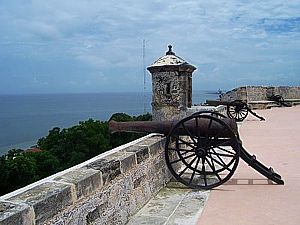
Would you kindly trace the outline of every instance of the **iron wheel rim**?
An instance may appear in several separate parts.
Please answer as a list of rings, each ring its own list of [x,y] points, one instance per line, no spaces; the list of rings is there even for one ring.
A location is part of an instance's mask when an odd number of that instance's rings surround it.
[[[178,122],[171,130],[166,138],[165,155],[166,163],[172,175],[180,182],[191,188],[198,189],[210,189],[218,186],[229,180],[232,176],[238,165],[240,153],[240,148],[237,134],[234,134],[230,127],[223,121],[215,117],[198,113],[200,114],[194,114]],[[201,120],[210,120],[209,124],[217,123],[222,126],[222,131],[214,136],[216,137],[203,136],[199,131],[199,136],[197,137],[187,130],[189,128],[184,127],[186,122],[192,120],[198,121]],[[186,132],[191,141],[182,140],[176,133],[176,130],[181,128],[186,129]],[[223,140],[220,136],[224,129],[229,134],[229,138]],[[186,144],[190,149],[181,149],[179,144]],[[179,164],[182,168],[176,172],[176,168]],[[217,143],[220,141],[220,145],[212,145],[213,141]],[[228,149],[218,147],[226,143],[228,144],[224,146]],[[175,139],[175,148],[171,145],[174,144],[171,139]],[[206,153],[202,155],[198,153],[200,150],[204,152]],[[200,144],[205,144],[205,145],[202,150]],[[176,160],[171,157],[177,156]],[[201,140],[202,143],[198,144]]]

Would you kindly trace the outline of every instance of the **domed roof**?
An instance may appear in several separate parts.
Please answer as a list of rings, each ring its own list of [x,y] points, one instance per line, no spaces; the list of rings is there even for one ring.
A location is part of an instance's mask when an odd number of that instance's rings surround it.
[[[183,59],[175,55],[175,54],[172,50],[172,46],[170,45],[168,46],[169,50],[165,53],[167,54],[163,56],[158,59],[147,68],[149,70],[152,68],[168,66],[186,66],[191,67],[191,69],[195,70],[196,68],[188,63]]]

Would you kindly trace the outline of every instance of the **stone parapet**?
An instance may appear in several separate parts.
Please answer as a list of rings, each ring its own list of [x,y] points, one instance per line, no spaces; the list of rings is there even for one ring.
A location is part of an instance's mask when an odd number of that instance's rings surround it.
[[[155,134],[151,134],[147,136],[104,153],[74,167],[56,174],[13,192],[0,197],[0,225],[60,224],[126,224],[129,218],[134,214],[143,206],[170,180],[171,176],[165,164],[164,157],[164,144],[165,140],[161,135]]]
[[[269,101],[269,97],[273,95],[281,95],[284,100],[292,104],[292,105],[299,104],[300,100],[300,86],[280,86],[276,87],[270,86],[241,86],[243,87],[236,88],[220,96],[221,101],[225,101],[230,102],[236,100],[241,100],[246,102],[254,109],[262,109],[277,106],[276,102]]]
[[[226,113],[226,106],[222,105],[214,106],[205,105],[201,105],[199,106],[192,106],[192,107],[187,109],[186,114],[186,116],[189,116],[195,113],[203,111],[216,112],[224,115],[228,115]]]

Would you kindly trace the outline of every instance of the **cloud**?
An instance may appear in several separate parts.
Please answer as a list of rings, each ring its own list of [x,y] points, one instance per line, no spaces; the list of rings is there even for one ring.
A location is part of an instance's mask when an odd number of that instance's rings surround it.
[[[257,25],[262,28],[267,32],[273,33],[275,34],[286,33],[295,32],[299,33],[300,31],[300,17],[295,17],[297,18],[279,19],[269,19],[265,18],[260,20],[259,21]]]
[[[2,79],[6,79],[13,71],[13,66],[17,66],[19,75],[24,70],[29,80],[33,80],[35,75],[45,71],[52,80],[48,80],[49,92],[53,86],[53,91],[63,91],[74,90],[75,85],[80,92],[80,85],[74,84],[87,84],[95,91],[114,89],[135,90],[142,90],[143,71],[142,46],[142,40],[146,39],[146,65],[150,64],[164,53],[168,44],[173,44],[176,53],[198,68],[194,77],[194,83],[198,84],[196,89],[203,89],[214,84],[216,89],[224,87],[229,88],[239,83],[235,82],[248,77],[258,79],[266,74],[270,74],[270,78],[260,82],[277,83],[275,74],[284,74],[292,79],[294,85],[300,85],[299,71],[300,59],[300,1],[271,0],[261,1],[236,0],[230,1],[222,0],[200,1],[193,0],[179,1],[170,0],[162,1],[136,1],[132,0],[116,1],[80,0],[76,1],[66,0],[41,1],[37,0],[28,1],[4,0],[0,3],[0,60],[0,74]],[[5,92],[9,90],[0,84],[0,91]],[[100,78],[96,78],[95,74],[101,74]],[[10,65],[6,65],[8,57]],[[65,84],[58,83],[60,79]],[[288,82],[287,78],[281,82]],[[152,85],[148,82],[148,89]]]

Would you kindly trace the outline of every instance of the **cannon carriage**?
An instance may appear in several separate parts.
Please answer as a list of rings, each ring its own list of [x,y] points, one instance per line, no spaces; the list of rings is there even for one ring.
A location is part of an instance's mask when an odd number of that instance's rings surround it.
[[[200,189],[211,189],[223,184],[231,178],[237,168],[240,158],[246,162],[250,166],[267,178],[278,184],[284,184],[284,182],[279,174],[275,173],[273,169],[267,167],[257,160],[256,156],[252,155],[246,151],[239,136],[237,124],[234,119],[226,117],[220,113],[208,111],[202,111],[194,114],[178,121],[145,121],[123,122],[109,121],[109,128],[111,132],[151,132],[160,133],[166,135],[165,152],[165,158],[167,166],[174,177],[180,182],[191,188]]]
[[[223,105],[225,105],[227,108],[227,116],[230,118],[234,119],[238,122],[240,122],[244,120],[248,115],[250,113],[254,116],[263,121],[266,119],[253,111],[252,110],[247,103],[241,100],[228,101],[212,100],[208,100],[207,99],[206,104],[214,106]]]
[[[268,100],[276,102],[279,106],[287,107],[291,107],[293,105],[288,103],[287,103],[283,97],[282,95],[272,95],[267,97],[268,99]]]

